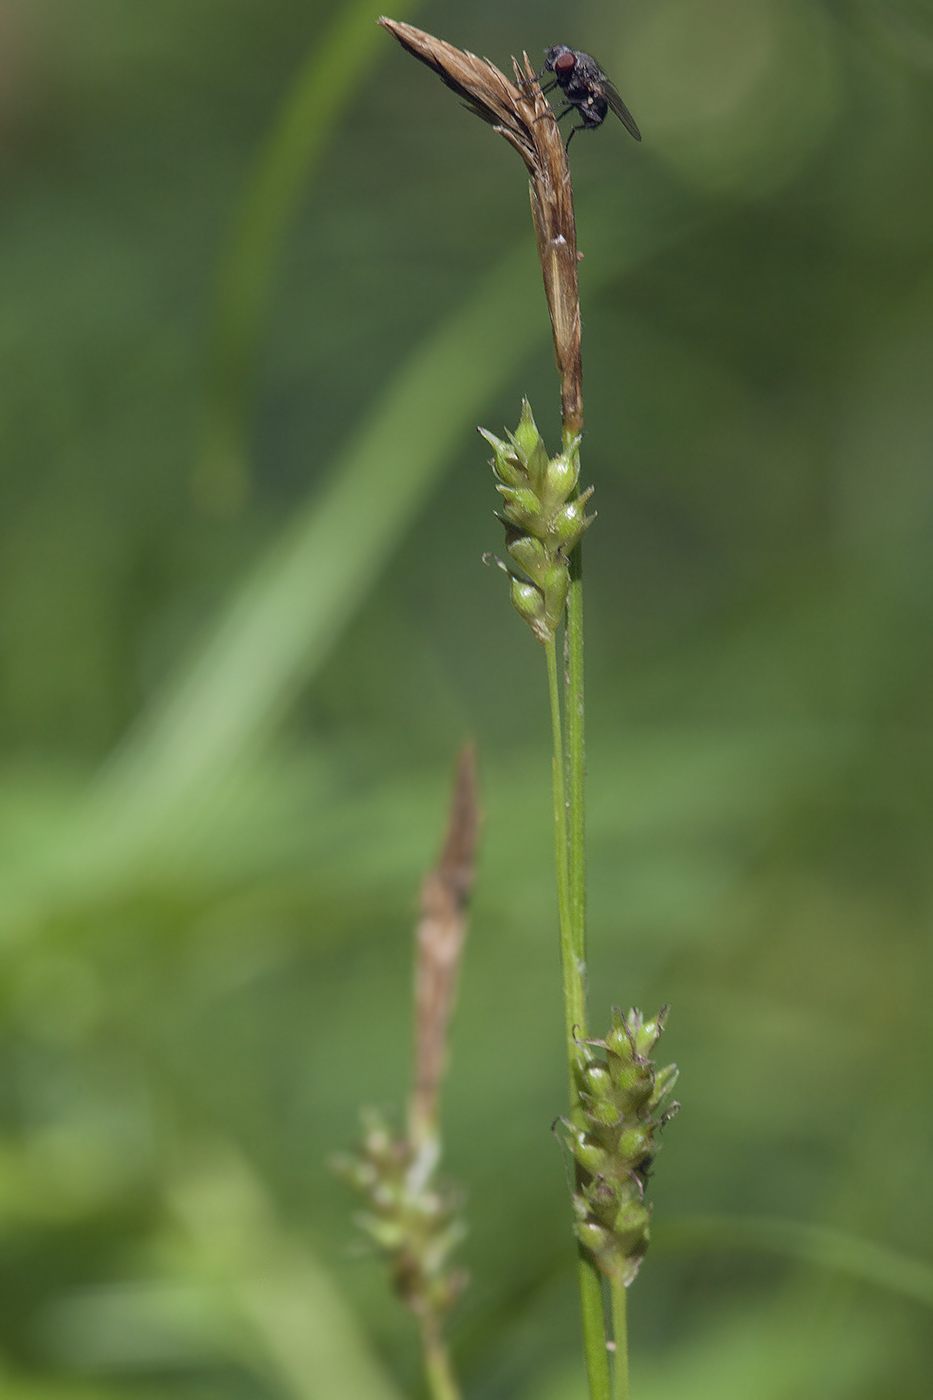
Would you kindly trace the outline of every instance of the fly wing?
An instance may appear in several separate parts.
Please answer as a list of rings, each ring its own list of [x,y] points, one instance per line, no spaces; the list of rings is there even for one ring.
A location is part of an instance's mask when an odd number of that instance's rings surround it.
[[[614,85],[607,79],[603,77],[600,83],[601,90],[613,111],[619,118],[636,141],[641,141],[641,134],[635,121]]]

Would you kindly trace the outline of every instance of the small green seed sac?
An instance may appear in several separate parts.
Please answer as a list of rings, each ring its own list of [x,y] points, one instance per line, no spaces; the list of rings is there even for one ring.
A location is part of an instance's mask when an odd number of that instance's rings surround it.
[[[592,1061],[586,1065],[582,1075],[583,1084],[585,1091],[592,1095],[606,1095],[612,1091],[612,1081],[608,1067],[604,1063]]]

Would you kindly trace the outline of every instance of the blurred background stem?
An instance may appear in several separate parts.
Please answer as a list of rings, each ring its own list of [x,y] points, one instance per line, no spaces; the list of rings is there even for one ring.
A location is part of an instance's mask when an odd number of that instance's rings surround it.
[[[201,444],[192,479],[192,491],[200,507],[221,517],[242,510],[251,488],[250,433],[254,414],[253,369],[284,241],[317,164],[327,149],[329,138],[375,60],[380,37],[369,0],[358,1],[338,11],[329,26],[316,35],[258,153],[221,255],[209,336],[208,369]],[[346,55],[353,54],[352,69]]]
[[[448,1351],[440,1331],[431,1323],[426,1323],[423,1328],[423,1345],[425,1364],[425,1373],[429,1388],[430,1400],[460,1400],[461,1392],[451,1367]]]

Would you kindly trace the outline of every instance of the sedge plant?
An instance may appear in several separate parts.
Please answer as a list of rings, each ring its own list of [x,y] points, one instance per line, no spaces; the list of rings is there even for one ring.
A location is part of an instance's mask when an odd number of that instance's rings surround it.
[[[378,22],[516,149],[528,170],[532,216],[560,379],[562,450],[550,456],[525,399],[516,429],[503,438],[479,429],[492,449],[508,561],[494,560],[508,574],[511,602],[545,652],[553,735],[553,803],[569,1108],[560,1125],[573,1163],[571,1194],[578,1259],[583,1345],[591,1400],[629,1400],[626,1296],[648,1247],[650,1211],[644,1193],[660,1130],[678,1107],[670,1099],[677,1067],[656,1068],[652,1055],[663,1028],[665,1011],[652,1018],[614,1008],[606,1035],[593,1039],[588,1030],[584,792],[584,719],[582,538],[594,519],[586,510],[594,488],[580,489],[583,406],[578,257],[572,186],[566,148],[527,54],[510,79],[491,63],[403,23],[384,18]],[[454,1400],[459,1394],[439,1327],[462,1282],[447,1266],[447,1255],[459,1232],[448,1200],[434,1188],[432,1174],[440,1151],[435,1101],[426,1138],[414,1107],[406,1134],[395,1137],[382,1120],[370,1119],[361,1153],[345,1171],[371,1205],[363,1224],[389,1257],[397,1289],[420,1317],[431,1400]]]
[[[451,1263],[451,1253],[465,1233],[458,1190],[439,1176],[441,1153],[440,1092],[447,1059],[447,1043],[467,928],[467,904],[473,881],[479,819],[473,749],[468,744],[459,759],[446,834],[438,862],[423,881],[415,940],[414,1014],[414,1071],[406,1124],[398,1130],[383,1112],[364,1111],[364,1137],[356,1153],[337,1159],[335,1168],[363,1199],[366,1207],[357,1224],[386,1260],[394,1290],[415,1315],[420,1331],[426,1380],[432,1400],[459,1400],[460,1393],[446,1346],[443,1324],[467,1281],[464,1271]]]

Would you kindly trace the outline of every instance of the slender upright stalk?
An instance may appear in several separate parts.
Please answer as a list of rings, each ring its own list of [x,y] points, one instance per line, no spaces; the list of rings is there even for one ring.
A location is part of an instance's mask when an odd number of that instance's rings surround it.
[[[585,1020],[584,989],[576,970],[570,900],[569,845],[561,694],[556,639],[545,643],[551,714],[553,751],[552,761],[555,850],[566,1034],[569,1047]],[[576,1092],[573,1056],[569,1063],[571,1100]]]
[[[582,567],[581,548],[579,543],[572,553],[567,609],[565,639],[567,653],[565,714],[567,737],[570,912],[574,953],[581,965],[581,977],[586,980],[586,890],[584,796],[585,772]]]
[[[565,676],[565,705],[561,713],[555,642],[546,644],[552,715],[555,835],[565,1017],[570,1088],[570,1119],[576,1128],[584,1128],[578,1073],[583,1058],[580,1045],[587,1035],[586,989],[584,776],[585,772],[581,550],[579,543],[571,556],[571,578],[565,626],[567,661]],[[591,1256],[581,1248],[578,1263],[583,1343],[591,1400],[609,1400],[612,1394],[606,1338],[602,1277]],[[565,435],[565,448],[573,442]]]
[[[584,797],[585,757],[583,646],[582,545],[578,542],[570,558],[570,578],[565,625],[566,666],[565,679],[566,766],[567,776],[567,850],[569,895],[567,944],[573,965],[573,996],[580,1009],[575,1014],[577,1029],[568,1034],[568,1056],[571,1066],[571,1121],[581,1129],[584,1125],[579,1098],[578,1080],[573,1068],[580,1058],[578,1042],[587,1036],[586,1015],[586,889]],[[579,1274],[584,1350],[592,1400],[600,1400],[611,1395],[603,1300],[603,1277],[589,1254],[580,1249]],[[615,1394],[627,1396],[627,1352],[623,1349],[626,1390]],[[565,449],[570,447],[573,435],[564,431]],[[565,971],[564,983],[568,1017],[567,976]],[[615,1370],[617,1386],[619,1360]]]
[[[584,911],[583,899],[578,898],[575,912],[571,888],[571,872],[575,848],[582,846],[582,811],[574,824],[572,796],[568,805],[565,778],[565,751],[556,641],[546,643],[553,740],[553,795],[558,899],[571,1121],[583,1128],[579,1089],[580,1042],[587,1035],[584,941],[582,924],[574,919]],[[581,1247],[578,1262],[583,1344],[592,1400],[611,1400],[611,1385],[606,1340],[601,1275],[591,1259]],[[569,750],[569,787],[582,791],[582,778]],[[582,869],[582,852],[577,848],[577,866]],[[582,738],[582,686],[579,693]]]
[[[439,1328],[429,1322],[422,1327],[422,1338],[425,1372],[430,1400],[461,1400],[461,1393],[450,1363],[449,1353]]]
[[[581,1247],[578,1264],[584,1356],[590,1393],[590,1400],[612,1400],[602,1289],[602,1276],[592,1260]]]
[[[613,1400],[630,1400],[629,1379],[627,1321],[627,1287],[619,1282],[613,1280],[611,1288],[614,1346],[615,1347]]]

